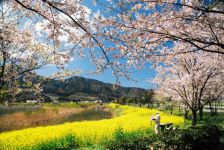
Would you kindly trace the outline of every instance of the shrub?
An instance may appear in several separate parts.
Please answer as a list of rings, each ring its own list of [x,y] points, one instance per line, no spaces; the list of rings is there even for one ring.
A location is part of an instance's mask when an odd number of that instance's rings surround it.
[[[154,142],[154,145],[155,149],[160,149],[185,150],[199,150],[197,149],[204,150],[211,150],[213,149],[220,150],[224,149],[224,144],[222,140],[223,140],[224,136],[224,130],[220,127],[214,125],[210,125],[208,126],[204,126],[193,128],[181,129],[174,131],[166,131],[159,135],[157,138],[156,142]]]
[[[115,131],[114,138],[114,139],[106,143],[106,148],[112,150],[147,150],[149,149],[149,145],[151,144],[153,140],[151,137],[152,137],[152,133],[151,130],[144,131],[128,132],[123,131],[122,127]]]
[[[67,134],[67,135],[61,138],[52,139],[49,141],[42,143],[41,143],[34,148],[34,149],[41,150],[50,150],[59,149],[68,150],[66,149],[70,150],[71,148],[75,148],[79,147],[77,143],[76,144],[76,140],[74,136],[75,135],[69,134]]]

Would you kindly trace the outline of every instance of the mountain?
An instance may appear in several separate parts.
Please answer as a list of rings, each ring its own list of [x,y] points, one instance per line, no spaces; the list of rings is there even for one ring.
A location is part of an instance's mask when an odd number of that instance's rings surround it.
[[[78,100],[76,99],[83,100],[93,100],[100,99],[104,101],[110,101],[114,98],[123,97],[140,97],[147,91],[144,89],[132,87],[125,87],[119,86],[115,88],[114,88],[113,84],[105,83],[97,80],[84,78],[85,77],[73,76],[73,77],[63,80],[47,79],[49,80],[43,79],[42,83],[44,87],[44,91],[42,92],[48,96],[53,99],[66,101],[69,100]]]
[[[107,83],[102,82],[97,80],[84,78],[85,77],[74,76],[63,80],[49,79],[41,76],[37,76],[32,78],[32,83],[40,83],[43,87],[43,91],[41,95],[42,99],[43,97],[46,102],[53,101],[90,101],[101,100],[107,102],[107,101],[111,101],[115,98],[123,97],[127,97],[131,98],[136,97],[140,97],[146,93],[147,92],[145,89],[133,87],[126,87],[118,86],[115,88],[113,84]],[[30,89],[26,87],[26,83],[23,81],[23,77],[22,77],[18,80],[21,84],[20,89],[22,89],[20,93],[16,95],[17,102],[18,101],[35,100],[39,99]]]

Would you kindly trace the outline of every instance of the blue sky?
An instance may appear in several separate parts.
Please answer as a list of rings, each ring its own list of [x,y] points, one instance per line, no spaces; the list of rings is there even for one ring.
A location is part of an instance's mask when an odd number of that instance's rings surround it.
[[[88,57],[84,58],[79,58],[75,57],[74,60],[71,61],[69,65],[67,65],[67,69],[73,69],[79,68],[81,71],[82,72],[78,75],[80,76],[88,78],[90,78],[102,81],[108,83],[115,83],[116,81],[115,77],[112,75],[112,71],[113,70],[109,69],[104,72],[100,74],[90,75],[88,75],[89,72],[94,71],[95,71],[95,66],[90,62]],[[136,80],[136,82],[127,80],[128,79],[123,78],[119,78],[120,81],[122,86],[129,87],[138,87],[147,89],[151,89],[154,88],[153,84],[149,82],[148,81],[152,79],[155,75],[155,71],[152,69],[150,64],[148,62],[141,70],[137,70],[132,68],[130,71],[132,72],[132,76],[131,77]],[[57,71],[57,70],[55,67],[51,66],[47,66],[39,70],[37,70],[37,73],[44,76],[48,76]],[[93,6],[90,0],[84,0],[84,5],[93,11],[101,12],[100,9],[101,9],[100,6]]]
[[[94,71],[95,71],[95,65],[90,62],[88,57],[86,58],[74,58],[74,60],[69,63],[66,68],[75,70],[74,69],[78,68],[81,70],[80,74],[77,75],[79,76],[99,80],[108,83],[115,83],[115,77],[113,77],[111,69],[109,69],[104,72],[100,74],[90,75],[88,75],[89,72]],[[132,73],[132,78],[138,81],[134,82],[135,81],[130,81],[124,78],[120,78],[121,85],[127,87],[139,87],[147,89],[149,89],[153,88],[153,84],[149,83],[148,80],[149,80],[155,76],[155,73],[153,69],[151,69],[151,65],[150,64],[146,64],[144,68],[140,70],[131,69]],[[56,67],[52,66],[46,66],[41,69],[37,70],[37,72],[39,75],[48,76],[57,71]]]

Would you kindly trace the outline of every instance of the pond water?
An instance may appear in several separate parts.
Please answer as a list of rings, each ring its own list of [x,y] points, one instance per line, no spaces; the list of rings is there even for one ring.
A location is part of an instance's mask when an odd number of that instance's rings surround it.
[[[90,106],[86,108],[61,107],[44,107],[37,105],[35,106],[12,106],[10,107],[0,106],[0,132],[16,130],[25,129],[25,128],[43,126],[61,124],[68,122],[80,121],[89,120],[99,120],[103,119],[112,118],[112,114],[110,110],[110,109],[105,106],[99,105]]]
[[[0,116],[3,116],[8,114],[12,114],[18,112],[25,112],[36,111],[40,109],[41,107],[40,105],[30,106],[8,106],[10,107],[2,106],[1,104],[0,109]]]

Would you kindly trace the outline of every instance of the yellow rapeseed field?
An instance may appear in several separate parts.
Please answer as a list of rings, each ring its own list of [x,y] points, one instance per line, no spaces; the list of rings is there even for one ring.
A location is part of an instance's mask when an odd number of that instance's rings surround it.
[[[155,115],[156,109],[151,110],[144,108],[140,108],[128,106],[124,106],[113,104],[108,105],[114,110],[118,110],[117,107],[121,110],[119,116],[111,119],[107,119],[96,121],[84,121],[71,123],[67,123],[60,125],[32,128],[2,133],[0,135],[0,149],[5,150],[15,150],[20,149],[24,150],[29,149],[36,149],[35,145],[36,146],[41,143],[46,142],[55,138],[63,137],[67,134],[71,134],[75,136],[75,138],[79,139],[79,142],[83,144],[89,143],[96,144],[102,143],[104,141],[112,138],[114,133],[116,129],[121,128],[125,131],[133,131],[140,130],[153,127],[153,123],[150,122],[150,116]],[[168,122],[172,122],[177,125],[183,123],[184,119],[181,117],[169,115],[164,113],[160,112],[161,120],[162,123]]]

